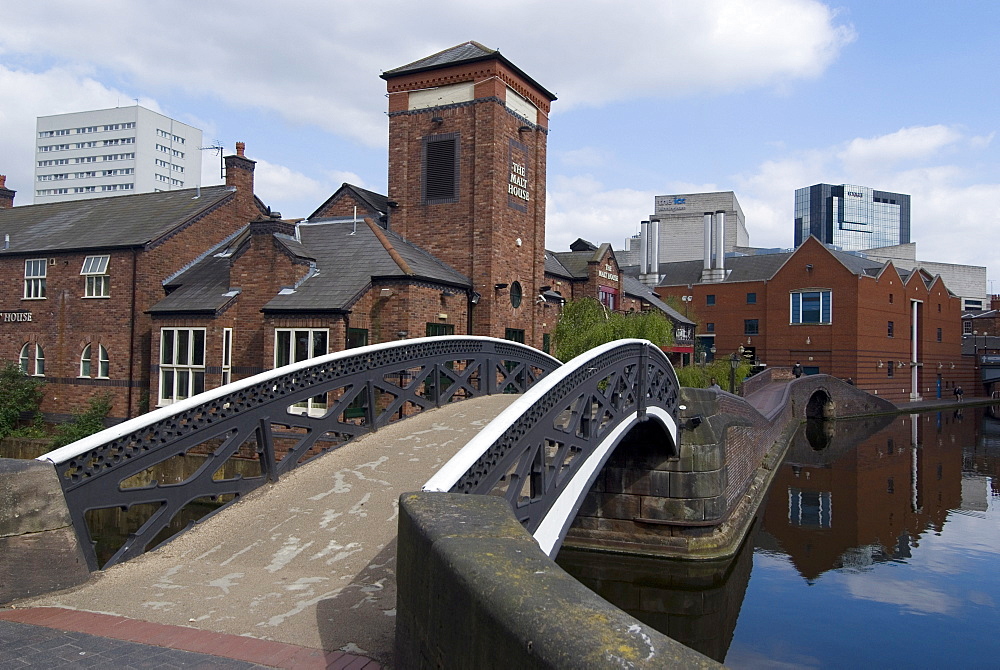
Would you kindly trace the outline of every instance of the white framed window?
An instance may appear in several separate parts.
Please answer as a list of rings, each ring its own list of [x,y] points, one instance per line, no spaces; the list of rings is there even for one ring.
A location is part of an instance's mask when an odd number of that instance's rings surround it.
[[[109,371],[110,365],[109,356],[106,348],[102,345],[98,345],[97,374],[97,378],[109,378]],[[93,366],[92,354],[93,348],[91,344],[87,344],[84,349],[80,361],[80,377],[91,377]]]
[[[832,324],[832,290],[804,290],[790,292],[790,324]]]
[[[27,259],[25,262],[25,278],[24,299],[44,299],[46,296],[46,291],[47,259],[43,258],[41,259]]]
[[[233,330],[230,328],[223,328],[222,368],[221,381],[222,386],[231,382],[232,352],[232,336]]]
[[[275,329],[275,368],[326,354],[328,350],[329,333],[327,329]],[[310,398],[306,401],[297,403],[288,409],[292,412],[305,413],[313,416],[324,415],[328,406],[326,393]]]
[[[45,370],[45,358],[43,348],[38,344],[25,343],[21,349],[19,357],[19,363],[21,371],[25,374],[36,376],[44,376]],[[32,361],[32,351],[35,355]]]
[[[205,352],[206,328],[161,328],[159,404],[167,405],[205,391]]]
[[[106,298],[110,296],[110,278],[107,274],[109,255],[86,256],[80,274],[85,277],[85,298]]]
[[[91,375],[91,362],[92,346],[89,344],[85,346],[80,359],[80,364],[79,377],[89,378]]]

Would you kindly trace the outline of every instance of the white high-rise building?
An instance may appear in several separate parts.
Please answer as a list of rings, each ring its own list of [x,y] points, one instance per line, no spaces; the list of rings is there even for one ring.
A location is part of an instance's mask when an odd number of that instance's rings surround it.
[[[202,132],[198,129],[140,106],[134,106],[37,117],[34,204],[138,193],[192,188],[200,185]]]

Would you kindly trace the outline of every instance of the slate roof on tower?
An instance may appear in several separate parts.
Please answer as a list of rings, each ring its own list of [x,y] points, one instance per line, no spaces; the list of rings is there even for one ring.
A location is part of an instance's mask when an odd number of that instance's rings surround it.
[[[386,80],[400,76],[450,67],[457,65],[497,59],[553,101],[557,99],[555,95],[548,91],[501,54],[499,50],[491,49],[475,41],[468,41],[405,65],[385,71],[379,76]]]

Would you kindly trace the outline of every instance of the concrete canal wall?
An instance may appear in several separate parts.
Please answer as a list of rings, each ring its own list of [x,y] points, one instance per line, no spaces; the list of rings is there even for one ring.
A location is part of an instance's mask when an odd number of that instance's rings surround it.
[[[450,667],[475,668],[568,669],[579,670],[615,667],[648,668],[717,668],[716,662],[662,634],[608,603],[570,576],[543,553],[537,543],[517,521],[506,501],[498,497],[440,493],[409,493],[400,497],[397,563],[396,667],[402,670]]]
[[[52,464],[38,461],[0,458],[0,605],[21,598],[70,587],[85,582],[89,576],[87,564],[71,522],[63,492]]]

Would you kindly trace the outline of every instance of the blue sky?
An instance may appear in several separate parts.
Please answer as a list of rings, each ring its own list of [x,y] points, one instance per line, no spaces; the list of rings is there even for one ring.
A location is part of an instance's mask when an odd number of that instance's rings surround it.
[[[853,183],[912,195],[913,239],[922,260],[988,266],[992,293],[1000,293],[1000,173],[996,157],[1000,7],[991,3],[903,1],[825,3],[808,0],[637,0],[627,3],[593,0],[509,1],[487,5],[449,0],[428,4],[390,0],[363,2],[133,0],[6,2],[0,31],[0,170],[22,205],[31,201],[36,116],[140,103],[203,129],[206,144],[220,142],[232,153],[236,141],[246,141],[247,155],[257,161],[257,195],[288,218],[307,216],[344,181],[385,192],[387,132],[385,86],[379,73],[471,39],[501,52],[560,98],[554,104],[549,137],[547,247],[563,251],[576,236],[621,247],[653,209],[654,195],[733,189],[744,210],[753,246],[791,247],[793,189],[815,183]],[[217,159],[206,151],[203,183],[219,182]]]

